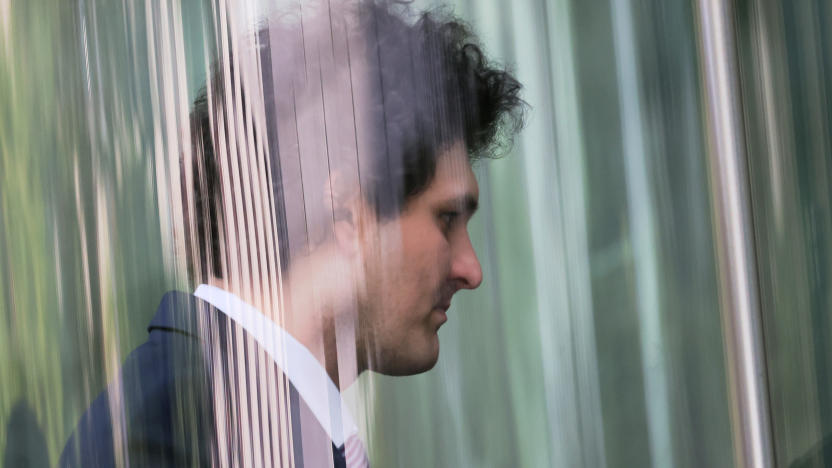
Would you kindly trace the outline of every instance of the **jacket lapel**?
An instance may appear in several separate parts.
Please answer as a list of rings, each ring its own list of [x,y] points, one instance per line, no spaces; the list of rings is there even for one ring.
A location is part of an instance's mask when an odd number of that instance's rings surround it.
[[[165,294],[155,315],[148,326],[148,330],[182,334],[201,341],[207,378],[214,401],[211,405],[218,428],[224,428],[217,436],[219,459],[243,461],[248,458],[258,464],[270,465],[269,457],[279,466],[286,440],[281,435],[279,419],[286,418],[292,438],[292,452],[295,467],[333,466],[337,468],[345,467],[344,448],[335,446],[306,403],[276,364],[252,337],[221,311],[208,303],[190,294],[174,291]]]

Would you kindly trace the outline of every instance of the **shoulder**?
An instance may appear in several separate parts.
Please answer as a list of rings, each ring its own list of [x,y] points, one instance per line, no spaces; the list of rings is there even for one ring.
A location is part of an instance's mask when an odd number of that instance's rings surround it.
[[[148,339],[127,356],[118,375],[87,409],[65,447],[58,466],[117,466],[126,461],[135,466],[177,466],[210,465],[225,461],[229,464],[246,464],[243,457],[254,456],[267,465],[293,459],[296,466],[316,466],[319,460],[326,466],[342,466],[343,460],[303,399],[263,348],[242,329],[216,310],[187,294],[178,293],[166,295],[149,327]],[[289,447],[280,441],[294,440]]]
[[[148,340],[129,354],[116,377],[94,401],[83,415],[65,447],[59,462],[59,466],[114,466],[117,460],[128,460],[135,465],[188,465],[206,463],[199,458],[211,456],[208,442],[213,432],[213,418],[210,413],[211,389],[202,348],[198,339],[174,328],[156,328],[150,330]],[[189,447],[204,447],[192,452]]]

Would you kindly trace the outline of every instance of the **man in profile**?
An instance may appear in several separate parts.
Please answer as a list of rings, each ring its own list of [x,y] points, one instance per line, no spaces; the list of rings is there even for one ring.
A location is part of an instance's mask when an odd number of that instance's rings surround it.
[[[87,410],[61,457],[61,466],[105,466],[116,465],[368,466],[367,454],[339,393],[367,369],[390,375],[411,375],[432,369],[439,356],[438,330],[457,290],[478,288],[483,275],[466,228],[477,207],[478,187],[470,164],[487,155],[522,125],[520,85],[509,73],[487,61],[466,25],[439,13],[414,14],[404,5],[368,1],[305,6],[291,14],[273,16],[257,35],[253,61],[238,53],[222,58],[191,113],[192,151],[182,157],[183,232],[195,293],[168,292],[150,324],[148,341],[129,355],[118,378]]]

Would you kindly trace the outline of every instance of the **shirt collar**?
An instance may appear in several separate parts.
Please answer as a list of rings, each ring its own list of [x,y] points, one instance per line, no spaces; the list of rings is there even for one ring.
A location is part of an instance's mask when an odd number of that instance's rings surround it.
[[[308,349],[285,330],[269,319],[257,309],[230,292],[211,285],[200,284],[193,295],[209,303],[244,328],[249,335],[269,354],[291,382],[335,445],[342,446],[348,437],[357,434],[358,428],[337,387],[326,372],[324,368]]]

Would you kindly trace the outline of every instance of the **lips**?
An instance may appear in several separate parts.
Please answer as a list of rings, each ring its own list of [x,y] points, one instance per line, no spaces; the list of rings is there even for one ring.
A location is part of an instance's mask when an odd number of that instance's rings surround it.
[[[443,325],[448,320],[447,313],[448,306],[441,306],[437,306],[437,307],[431,315],[431,317],[439,317],[439,321],[437,325],[437,329]]]
[[[452,294],[450,295],[446,295],[440,298],[441,299],[436,302],[435,309],[440,309],[444,311],[448,310],[451,304],[451,300]]]
[[[443,311],[447,311],[450,307],[452,298],[455,291],[450,291],[444,290],[446,291],[442,291],[438,298],[434,307]]]
[[[450,298],[446,298],[448,299],[443,299],[437,302],[433,309],[434,311],[430,316],[439,316],[439,322],[437,328],[443,324],[448,320],[447,311],[450,306]]]

